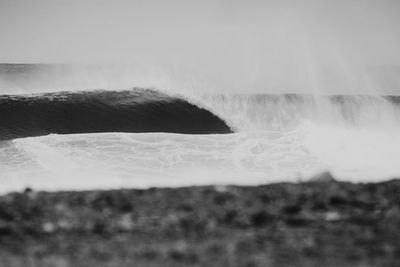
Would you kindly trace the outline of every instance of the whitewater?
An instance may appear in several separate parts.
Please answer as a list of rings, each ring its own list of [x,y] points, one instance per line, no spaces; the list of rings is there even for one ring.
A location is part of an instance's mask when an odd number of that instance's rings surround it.
[[[400,154],[400,114],[398,97],[391,97],[375,95],[320,95],[298,94],[219,93],[158,90],[151,91],[183,101],[217,116],[231,128],[234,133],[197,133],[185,134],[180,130],[168,131],[156,130],[152,131],[132,129],[125,131],[112,130],[88,132],[73,132],[65,134],[50,134],[7,139],[0,142],[0,192],[20,190],[28,186],[44,190],[78,190],[134,187],[138,188],[187,186],[211,184],[216,185],[238,184],[243,185],[254,185],[285,181],[297,182],[307,180],[320,172],[329,171],[339,180],[356,182],[379,181],[400,176],[400,165],[398,161]],[[40,100],[46,96],[38,92],[24,90],[20,95]],[[106,89],[104,91],[125,92],[133,89],[124,90]],[[65,98],[74,93],[62,90]],[[13,99],[8,92],[2,95]],[[188,119],[195,122],[195,116]],[[182,125],[189,125],[187,119]]]

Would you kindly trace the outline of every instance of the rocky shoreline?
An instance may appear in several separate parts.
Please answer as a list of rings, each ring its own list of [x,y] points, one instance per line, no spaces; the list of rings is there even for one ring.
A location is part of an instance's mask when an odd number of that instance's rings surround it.
[[[400,180],[377,183],[356,184],[325,179],[300,183],[280,183],[253,187],[233,186],[209,186],[174,188],[128,189],[100,191],[65,192],[38,192],[28,189],[21,193],[11,193],[0,197],[0,266],[142,266],[400,266]]]

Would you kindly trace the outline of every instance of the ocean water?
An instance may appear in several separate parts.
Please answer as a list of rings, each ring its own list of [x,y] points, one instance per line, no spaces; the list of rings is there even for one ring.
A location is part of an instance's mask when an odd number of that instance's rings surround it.
[[[105,87],[94,88],[84,84],[82,88],[68,90],[69,83],[64,87],[52,87],[50,82],[45,89],[40,89],[36,78],[45,66],[37,66],[27,71],[25,66],[9,65],[3,67],[3,87],[0,99],[0,192],[21,190],[27,186],[45,190],[120,188],[125,187],[178,186],[213,184],[219,185],[228,184],[252,185],[283,181],[303,181],[320,172],[329,171],[339,180],[356,181],[380,181],[400,176],[400,122],[399,97],[378,95],[344,94],[323,95],[292,93],[251,93],[169,90],[154,88],[150,89]]]

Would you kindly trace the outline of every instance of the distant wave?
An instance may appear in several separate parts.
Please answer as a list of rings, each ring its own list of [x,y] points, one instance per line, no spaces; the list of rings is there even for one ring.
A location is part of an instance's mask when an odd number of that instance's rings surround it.
[[[181,98],[167,95],[153,90],[134,89],[123,91],[97,91],[52,93],[36,95],[6,95],[0,96],[0,140],[46,135],[54,133],[59,134],[113,132],[162,132],[196,134],[231,133],[230,127],[221,119],[209,111],[192,104]]]

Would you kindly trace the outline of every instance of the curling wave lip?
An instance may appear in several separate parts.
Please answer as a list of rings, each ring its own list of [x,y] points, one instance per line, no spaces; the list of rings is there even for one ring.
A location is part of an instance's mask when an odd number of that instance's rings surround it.
[[[193,134],[232,133],[230,127],[221,119],[209,111],[190,103],[179,97],[169,96],[153,90],[134,89],[125,91],[93,91],[53,93],[25,96],[0,96],[0,140],[56,134],[92,133],[107,132],[163,132]]]

